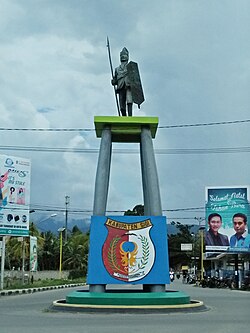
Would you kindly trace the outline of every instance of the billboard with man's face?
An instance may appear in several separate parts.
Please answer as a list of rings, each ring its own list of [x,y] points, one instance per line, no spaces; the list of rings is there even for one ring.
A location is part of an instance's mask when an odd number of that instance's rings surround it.
[[[229,187],[206,187],[206,223],[205,246],[206,252],[214,252],[212,251],[221,252],[236,252],[234,253],[250,252],[250,228],[248,227],[250,220],[249,190],[249,186],[233,186]]]

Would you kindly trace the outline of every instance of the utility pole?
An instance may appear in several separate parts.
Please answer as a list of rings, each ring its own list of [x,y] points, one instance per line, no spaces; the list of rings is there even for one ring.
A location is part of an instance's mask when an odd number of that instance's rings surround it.
[[[67,241],[67,237],[68,225],[68,207],[70,198],[67,194],[65,197],[65,208],[66,206],[65,213],[65,242]]]
[[[205,221],[205,218],[201,217],[195,217],[194,219],[198,221],[200,237],[200,261],[201,265],[200,276],[200,281],[204,280],[203,279],[204,263],[204,256],[203,252],[204,246],[204,233],[205,225],[201,225],[202,222]]]
[[[2,236],[2,246],[0,250],[1,250],[1,271],[0,288],[1,290],[4,289],[4,274],[5,258],[5,248],[6,236]]]
[[[23,238],[22,243],[22,285],[24,285],[24,281],[25,269],[25,246],[26,244],[25,237],[21,237]]]

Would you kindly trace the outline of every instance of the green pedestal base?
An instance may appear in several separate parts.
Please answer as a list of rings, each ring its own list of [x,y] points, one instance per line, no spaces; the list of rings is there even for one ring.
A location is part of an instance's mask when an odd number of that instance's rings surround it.
[[[203,310],[205,309],[203,302],[190,300],[190,296],[182,292],[176,291],[157,292],[129,291],[124,291],[116,290],[103,293],[92,293],[88,291],[81,290],[70,293],[66,296],[66,300],[58,300],[53,303],[53,309],[60,310],[78,311],[105,312],[141,312],[145,313],[145,311],[154,312],[178,311],[182,310],[186,311]]]
[[[112,292],[98,293],[94,293],[82,291],[76,291],[66,296],[66,304],[78,304],[101,305],[127,306],[160,305],[165,305],[190,304],[190,297],[182,292],[175,291],[158,293],[158,292],[153,293],[149,292],[118,292],[114,291]]]

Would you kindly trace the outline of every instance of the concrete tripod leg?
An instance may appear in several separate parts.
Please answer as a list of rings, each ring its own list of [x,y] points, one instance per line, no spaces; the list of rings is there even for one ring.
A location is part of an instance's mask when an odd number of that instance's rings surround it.
[[[141,153],[142,173],[143,189],[144,193],[144,197],[146,197],[146,202],[144,203],[148,206],[146,208],[147,214],[154,216],[162,216],[162,210],[160,194],[158,177],[156,164],[155,160],[153,144],[150,129],[143,127],[141,135]]]
[[[142,183],[143,191],[144,209],[144,215],[150,215],[149,204],[149,195],[147,192],[147,188],[148,188],[146,180],[146,171],[145,158],[143,158],[143,153],[142,144],[140,144],[140,153],[141,165]]]
[[[94,201],[93,214],[98,216],[105,215],[106,211],[108,192],[110,172],[111,158],[112,147],[111,136],[111,132],[109,128],[105,128],[102,132],[102,135],[100,147],[99,156],[96,175],[95,186]]]
[[[94,202],[93,215],[101,216],[105,215],[106,211],[108,192],[110,173],[112,147],[111,132],[110,128],[103,128],[102,135],[100,147],[99,156],[96,175],[95,187]],[[105,285],[90,285],[89,289],[91,293],[92,292],[105,292]]]
[[[141,142],[140,146],[141,156],[142,181],[143,185],[144,205],[144,214],[147,215],[158,216],[162,216],[162,210],[160,194],[158,177],[153,145],[151,133],[150,129],[143,126],[141,134]],[[165,292],[165,285],[144,285],[144,290],[152,292]]]

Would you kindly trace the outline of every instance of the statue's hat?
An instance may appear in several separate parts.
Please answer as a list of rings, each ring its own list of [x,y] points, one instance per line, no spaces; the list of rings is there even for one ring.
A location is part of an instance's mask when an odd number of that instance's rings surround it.
[[[129,53],[129,52],[125,46],[120,53],[120,55],[127,55],[128,57]]]

